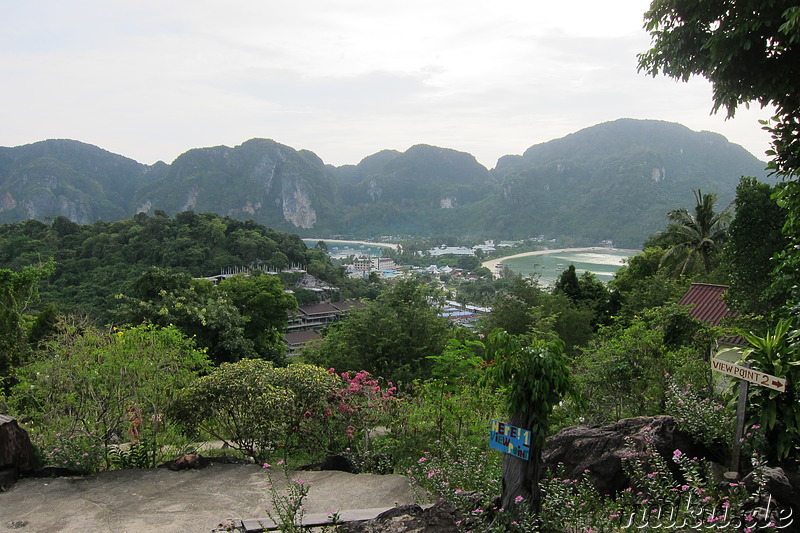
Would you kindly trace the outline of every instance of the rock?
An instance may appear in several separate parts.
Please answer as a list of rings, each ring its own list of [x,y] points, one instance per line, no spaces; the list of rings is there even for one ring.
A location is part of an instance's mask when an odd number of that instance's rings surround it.
[[[418,504],[410,504],[396,507],[382,513],[372,520],[362,522],[343,524],[340,530],[349,533],[454,533],[458,531],[455,506],[442,500],[427,509],[422,509]]]
[[[800,521],[795,519],[789,524],[785,524],[784,517],[800,517],[800,487],[798,483],[800,476],[795,472],[786,473],[782,468],[764,467],[763,472],[765,484],[765,489],[769,496],[761,504],[764,509],[770,509],[772,513],[771,519],[777,522],[782,531],[789,532],[800,531]],[[750,491],[756,491],[757,485],[753,471],[742,480]]]
[[[5,415],[0,415],[0,492],[10,487],[22,475],[32,472],[36,466],[36,458],[34,448],[26,431],[18,425],[16,419]]]
[[[698,456],[705,456],[704,450],[691,442],[689,435],[680,431],[672,417],[668,416],[627,418],[609,426],[579,426],[566,428],[548,439],[543,456],[545,467],[553,471],[562,463],[565,470],[565,476],[572,479],[588,475],[600,492],[604,494],[612,494],[622,490],[628,486],[629,480],[622,467],[622,458],[634,454],[641,454],[646,450],[645,436],[652,437],[656,450],[670,462],[673,452],[678,449],[691,457]]]
[[[206,458],[199,454],[185,454],[160,465],[159,468],[166,468],[172,471],[176,471],[192,469],[200,469],[209,466],[212,462],[211,458]]]
[[[211,533],[229,532],[241,530],[241,521],[233,519],[226,519],[221,522],[218,525]]]

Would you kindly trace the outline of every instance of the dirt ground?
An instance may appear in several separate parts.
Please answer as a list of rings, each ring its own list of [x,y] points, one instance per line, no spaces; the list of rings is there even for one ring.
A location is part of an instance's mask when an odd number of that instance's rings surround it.
[[[272,481],[267,470],[255,465],[214,464],[204,469],[174,472],[167,470],[125,470],[106,472],[82,478],[30,478],[21,480],[8,491],[0,494],[0,532],[14,530],[26,533],[208,533],[227,518],[253,519],[266,517],[266,510],[271,504],[270,486],[283,487],[286,479],[280,470],[271,472]],[[385,507],[414,502],[414,493],[407,479],[396,475],[383,476],[364,474],[357,475],[334,471],[292,473],[292,478],[310,482],[311,488],[305,506],[308,514],[363,508]]]

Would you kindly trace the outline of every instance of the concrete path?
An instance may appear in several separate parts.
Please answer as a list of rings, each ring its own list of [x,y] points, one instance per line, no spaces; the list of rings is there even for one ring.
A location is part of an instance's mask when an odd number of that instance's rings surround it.
[[[106,472],[84,478],[22,479],[8,492],[0,493],[0,533],[13,530],[30,533],[208,533],[225,519],[245,519],[262,518],[271,504],[270,486],[272,482],[266,470],[254,465],[215,464],[204,469],[175,472],[164,470],[127,470]],[[292,477],[312,484],[305,506],[307,513],[326,513],[339,510],[390,507],[415,501],[414,493],[407,479],[396,475],[383,476],[326,471],[293,473]],[[271,472],[276,487],[283,487],[285,482],[282,471]]]

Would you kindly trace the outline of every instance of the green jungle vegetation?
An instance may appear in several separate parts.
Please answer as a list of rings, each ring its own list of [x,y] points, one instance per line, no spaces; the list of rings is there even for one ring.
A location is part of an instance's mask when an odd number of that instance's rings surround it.
[[[719,208],[715,194],[695,190],[695,208],[670,210],[667,225],[649,238],[643,253],[631,258],[608,285],[568,267],[551,289],[507,272],[504,278],[463,281],[459,290],[488,302],[494,310],[473,329],[455,327],[438,315],[444,296],[436,279],[347,280],[321,248],[308,249],[298,237],[214,214],[143,215],[113,223],[75,224],[61,217],[48,225],[35,221],[0,225],[2,310],[0,411],[15,415],[30,432],[44,463],[86,473],[118,468],[152,467],[206,440],[221,440],[242,457],[294,467],[344,453],[361,472],[406,472],[427,491],[455,502],[464,515],[464,527],[512,531],[579,523],[614,530],[623,527],[612,515],[624,516],[642,503],[593,493],[590,476],[564,491],[539,469],[516,470],[487,448],[487,421],[498,418],[533,430],[532,457],[539,458],[548,435],[571,424],[608,424],[627,417],[668,414],[714,453],[708,459],[725,463],[732,449],[733,391],[713,388],[708,357],[717,339],[745,330],[753,348],[748,357],[760,370],[788,378],[788,391],[782,396],[751,392],[746,450],[764,464],[795,468],[800,454],[800,424],[796,423],[798,356],[792,310],[792,287],[767,264],[788,242],[781,230],[788,213],[772,197],[781,188],[749,178],[741,179],[732,209]],[[225,266],[259,264],[282,268],[299,263],[349,296],[367,298],[367,305],[323,330],[323,338],[287,362],[280,334],[297,299],[284,291],[297,281],[293,274],[234,276],[216,285],[194,277]],[[681,474],[671,474],[655,451],[650,459],[627,470],[633,484],[653,479],[648,493],[667,497],[672,489],[686,485],[743,509],[756,496],[744,489],[722,490],[694,463],[675,461]],[[738,321],[710,328],[675,304],[692,282],[729,283],[728,304],[740,314]],[[272,495],[279,501],[294,497],[297,510],[308,492],[290,483],[288,495]],[[558,511],[589,501],[578,515]],[[512,489],[500,491],[501,476]]]
[[[738,105],[753,101],[774,105],[776,116],[764,125],[773,136],[772,170],[783,179],[777,186],[742,177],[730,209],[713,187],[694,187],[694,206],[669,205],[665,221],[608,286],[568,268],[548,291],[531,278],[482,279],[494,311],[474,329],[453,327],[435,312],[443,296],[425,279],[405,279],[389,285],[372,278],[349,289],[374,296],[366,305],[326,329],[322,338],[288,365],[278,357],[274,336],[294,303],[283,290],[292,280],[270,276],[235,277],[217,286],[190,277],[204,262],[245,253],[228,246],[236,233],[248,244],[262,243],[271,256],[253,255],[276,266],[300,258],[333,281],[342,272],[327,262],[322,250],[310,251],[296,238],[213,215],[139,216],[120,222],[77,226],[62,218],[47,224],[31,221],[1,226],[3,266],[0,272],[0,411],[16,415],[35,440],[43,462],[87,473],[116,468],[153,467],[169,453],[195,449],[198,442],[218,438],[245,457],[295,468],[335,452],[345,454],[363,472],[408,474],[425,490],[456,505],[463,531],[625,531],[639,513],[651,529],[777,530],[787,524],[767,512],[766,466],[796,474],[800,457],[800,329],[797,322],[800,270],[800,113],[796,83],[800,8],[769,3],[665,1],[654,2],[645,17],[653,48],[639,56],[641,71],[684,79],[701,74],[712,82],[714,107],[734,113]],[[541,456],[548,434],[575,423],[604,424],[625,417],[668,414],[709,453],[696,459],[679,450],[659,452],[652,438],[644,437],[645,451],[622,461],[629,487],[615,494],[599,494],[589,473],[571,480],[560,471],[542,473]],[[734,443],[734,390],[714,388],[708,359],[717,339],[741,333],[750,344],[742,356],[756,370],[787,379],[784,393],[753,386],[747,398],[746,433]],[[739,316],[731,323],[709,328],[675,304],[692,281],[728,284],[727,302]],[[86,298],[97,315],[111,317],[102,327],[70,307],[82,300],[57,282],[67,268],[78,278],[75,262],[100,282],[117,280],[102,268],[126,273],[124,285],[99,289],[118,298]],[[495,418],[529,430],[530,462],[487,450],[487,422]],[[291,532],[309,488],[291,480],[285,493],[272,493],[282,529]],[[742,474],[752,473],[753,484],[715,477],[712,461],[727,464],[737,444],[743,445]],[[170,236],[153,248],[121,246],[123,232],[133,243],[137,231],[169,228]],[[391,162],[397,154],[383,153],[375,164]],[[137,272],[116,267],[125,263],[140,265]],[[138,253],[158,259],[141,262]]]

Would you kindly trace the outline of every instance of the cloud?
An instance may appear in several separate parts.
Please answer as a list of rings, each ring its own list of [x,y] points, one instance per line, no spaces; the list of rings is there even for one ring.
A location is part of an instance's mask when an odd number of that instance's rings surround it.
[[[403,149],[424,142],[468,151],[490,168],[499,157],[598,123],[623,117],[662,119],[719,132],[757,152],[766,148],[766,136],[756,123],[757,109],[731,121],[709,116],[712,93],[703,79],[682,85],[665,78],[652,79],[636,72],[636,55],[650,45],[641,23],[648,0],[621,0],[612,5],[594,0],[567,0],[560,2],[445,0],[368,1],[364,0],[308,0],[293,2],[182,0],[123,3],[94,0],[9,2],[0,5],[0,97],[6,103],[0,145],[15,145],[53,137],[77,138],[145,162],[173,159],[188,148],[218,144],[238,144],[251,137],[269,137],[295,147],[311,149],[331,164],[353,163],[383,148]]]

